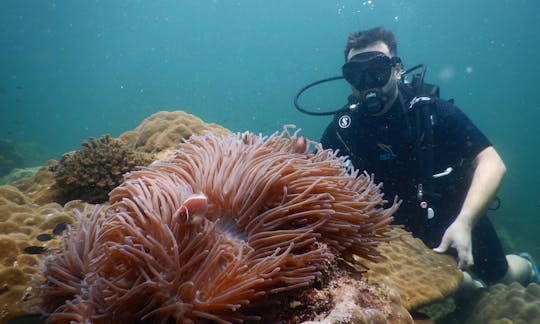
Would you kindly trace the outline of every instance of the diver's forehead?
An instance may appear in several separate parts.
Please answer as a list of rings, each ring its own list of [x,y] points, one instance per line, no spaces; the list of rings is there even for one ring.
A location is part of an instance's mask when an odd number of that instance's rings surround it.
[[[360,53],[369,52],[375,51],[384,53],[385,55],[390,56],[390,52],[389,48],[385,43],[381,42],[376,42],[366,47],[358,48],[352,48],[349,52],[347,56],[347,60],[349,60],[354,56]]]

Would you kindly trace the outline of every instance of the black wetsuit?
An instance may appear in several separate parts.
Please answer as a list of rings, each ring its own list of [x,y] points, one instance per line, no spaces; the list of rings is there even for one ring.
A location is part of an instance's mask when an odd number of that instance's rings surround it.
[[[324,148],[339,149],[341,155],[348,155],[355,168],[374,174],[376,182],[382,182],[384,195],[391,202],[396,195],[403,200],[400,208],[394,215],[396,224],[402,224],[417,237],[421,238],[429,247],[438,247],[445,231],[459,213],[472,178],[472,162],[477,155],[491,144],[484,134],[475,126],[465,114],[450,102],[436,98],[429,111],[434,112],[433,141],[433,158],[429,160],[432,167],[420,167],[419,163],[426,164],[424,159],[419,158],[417,139],[417,131],[424,132],[418,125],[418,117],[408,105],[414,94],[407,86],[401,84],[399,97],[389,111],[380,117],[374,117],[360,110],[342,112],[336,115],[323,134],[321,141]],[[487,216],[482,216],[472,232],[474,267],[473,271],[489,285],[504,276],[508,267],[502,247],[495,231]],[[448,167],[452,167],[450,174],[432,180],[424,185],[424,200],[434,212],[434,218],[427,218],[427,208],[422,208],[417,197],[420,171],[429,168],[434,174],[445,171]]]

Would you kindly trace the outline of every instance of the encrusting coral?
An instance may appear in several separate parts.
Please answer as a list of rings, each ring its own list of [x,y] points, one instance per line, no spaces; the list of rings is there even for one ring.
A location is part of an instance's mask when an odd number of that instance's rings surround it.
[[[310,286],[324,271],[335,255],[351,261],[353,254],[371,260],[379,258],[375,248],[379,241],[389,240],[387,234],[397,203],[386,209],[380,188],[366,175],[342,166],[345,159],[319,147],[311,154],[307,140],[286,131],[266,138],[247,133],[222,137],[215,135],[193,136],[176,150],[170,160],[154,163],[150,166],[127,174],[122,184],[110,193],[110,206],[96,209],[91,214],[79,213],[77,226],[69,231],[63,240],[59,251],[44,260],[41,273],[45,279],[37,288],[38,294],[34,300],[36,310],[50,314],[49,319],[56,322],[121,321],[125,323],[138,321],[163,323],[170,320],[187,323],[208,320],[219,322],[234,322],[260,319],[261,306],[277,302],[282,293],[291,293]]]
[[[79,199],[91,203],[100,203],[108,200],[108,195],[111,190],[120,184],[123,174],[132,170],[138,166],[146,166],[153,161],[152,157],[148,154],[134,150],[131,146],[119,140],[106,135],[98,139],[91,138],[89,142],[82,142],[83,150],[68,153],[63,156],[59,162],[51,166],[56,181],[56,185],[60,190],[60,194],[56,198],[59,203],[64,203],[70,200]]]

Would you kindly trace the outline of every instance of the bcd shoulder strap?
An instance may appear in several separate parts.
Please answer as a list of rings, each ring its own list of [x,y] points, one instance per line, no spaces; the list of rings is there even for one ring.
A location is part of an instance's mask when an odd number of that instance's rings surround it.
[[[435,194],[432,187],[433,174],[435,173],[434,166],[434,130],[437,120],[435,105],[439,95],[439,86],[422,83],[419,84],[413,80],[410,85],[414,96],[410,101],[408,107],[409,115],[414,122],[416,131],[416,154],[418,162],[417,183],[417,199],[421,206],[428,209],[428,219],[429,217],[429,196]]]

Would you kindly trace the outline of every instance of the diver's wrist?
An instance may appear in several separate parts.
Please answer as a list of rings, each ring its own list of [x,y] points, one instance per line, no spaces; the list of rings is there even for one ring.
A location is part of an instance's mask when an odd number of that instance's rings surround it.
[[[467,211],[463,211],[459,213],[454,222],[457,225],[470,229],[474,226],[475,220],[474,213]]]

